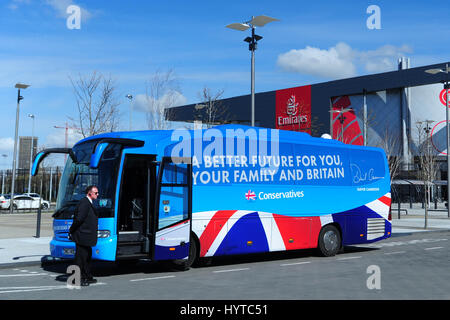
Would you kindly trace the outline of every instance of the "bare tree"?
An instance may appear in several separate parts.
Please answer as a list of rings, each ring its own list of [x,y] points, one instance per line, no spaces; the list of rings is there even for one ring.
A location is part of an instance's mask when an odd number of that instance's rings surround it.
[[[76,100],[78,112],[78,117],[76,119],[69,117],[73,126],[78,128],[79,132],[85,137],[91,136],[101,133],[114,131],[118,129],[120,115],[118,107],[120,104],[115,95],[116,87],[114,81],[110,76],[106,77],[100,73],[95,71],[88,75],[84,76],[80,74],[76,81],[69,76],[72,85]]]
[[[146,96],[147,110],[146,114],[148,129],[153,130],[168,129],[171,123],[166,120],[165,115],[168,111],[166,109],[170,108],[176,105],[181,96],[177,80],[173,71],[174,70],[169,70],[163,73],[158,70],[153,75],[150,80],[146,85]]]
[[[388,162],[389,166],[390,176],[391,183],[398,176],[402,163],[402,158],[399,153],[401,140],[399,136],[392,132],[392,131],[389,127],[385,127],[384,136],[378,141],[377,147],[382,148],[385,152]]]
[[[429,127],[430,120],[416,122],[418,137],[419,144],[418,149],[419,170],[418,171],[419,178],[423,181],[424,185],[425,209],[424,229],[428,228],[428,209],[430,201],[430,189],[436,176],[438,168],[436,166],[436,159],[432,151],[429,134],[431,130],[430,125]]]
[[[209,87],[205,86],[199,95],[202,102],[196,105],[195,108],[200,114],[201,121],[206,123],[207,127],[213,126],[216,122],[218,117],[222,117],[224,114],[224,110],[223,105],[220,99],[222,98],[224,92],[223,88],[213,93]]]

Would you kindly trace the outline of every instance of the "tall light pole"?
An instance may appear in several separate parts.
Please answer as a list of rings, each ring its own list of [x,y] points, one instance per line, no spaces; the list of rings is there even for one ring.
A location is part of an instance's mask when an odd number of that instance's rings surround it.
[[[363,89],[363,133],[364,131],[363,136],[364,141],[362,145],[367,146],[367,132],[368,128],[367,117],[367,93],[366,89]]]
[[[228,28],[240,31],[244,31],[251,28],[251,37],[244,38],[244,41],[249,43],[249,49],[251,52],[251,126],[255,126],[255,51],[257,48],[257,41],[261,40],[263,36],[255,35],[255,26],[262,27],[268,23],[280,20],[263,15],[259,15],[261,16],[254,17],[250,20],[242,23],[233,23],[226,26]]]
[[[32,164],[33,155],[34,143],[34,130],[35,122],[34,124],[35,116],[32,114],[28,114],[28,118],[29,116],[32,120],[32,133],[30,151],[30,156],[29,171],[28,190],[29,194],[31,191],[31,180],[32,174],[31,176]]]
[[[450,65],[446,64],[445,70],[439,69],[428,69],[424,72],[431,74],[446,73],[446,79],[444,84],[444,88],[446,91],[446,128],[447,136],[446,134],[447,156],[447,206],[448,218],[450,218],[450,128],[449,121],[450,117],[449,102],[450,98],[449,93],[449,66]]]
[[[17,102],[16,113],[15,132],[14,145],[13,159],[12,178],[11,190],[10,207],[10,212],[12,215],[13,211],[13,203],[15,187],[16,162],[17,154],[17,148],[18,130],[19,122],[20,106],[20,102],[23,98],[20,94],[20,90],[28,88],[30,85],[18,83],[15,86],[18,90]]]
[[[127,94],[126,97],[127,98],[130,100],[130,107],[129,124],[129,129],[131,132],[132,128],[132,113],[133,111],[132,106],[132,102],[133,96],[131,94]]]
[[[330,113],[338,113],[338,114],[334,120],[332,114],[331,117],[332,121],[331,136],[333,136],[333,129],[334,121],[338,119],[338,117],[341,125],[341,142],[345,143],[344,140],[344,128],[343,124],[344,124],[346,118],[344,116],[345,113],[352,110],[351,108],[344,108],[342,106],[340,110],[336,109],[337,110],[331,110]]]
[[[5,172],[3,171],[5,171],[3,168],[2,173],[2,196],[4,193],[4,184],[5,184],[4,180],[5,176]],[[1,157],[6,158],[9,156],[6,154],[1,154]]]

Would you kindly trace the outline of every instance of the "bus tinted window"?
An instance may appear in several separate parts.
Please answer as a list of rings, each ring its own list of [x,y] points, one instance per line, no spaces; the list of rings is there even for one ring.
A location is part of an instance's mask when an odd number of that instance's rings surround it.
[[[74,163],[69,157],[66,164],[60,184],[60,190],[58,194],[57,204],[55,214],[55,218],[64,219],[72,218],[76,206],[79,200],[85,196],[85,189],[90,185],[97,185],[99,192],[99,198],[93,203],[96,207],[99,217],[114,217],[114,198],[116,186],[116,181],[120,156],[120,146],[116,145],[109,145],[105,151],[107,157],[103,157],[97,169],[93,169],[89,167],[90,156],[95,142],[90,142],[72,148],[79,163]]]

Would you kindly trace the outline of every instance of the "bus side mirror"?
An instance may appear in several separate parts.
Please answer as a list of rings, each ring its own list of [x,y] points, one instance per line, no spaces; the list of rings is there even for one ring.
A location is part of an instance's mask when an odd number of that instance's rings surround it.
[[[104,142],[105,143],[100,143],[96,145],[95,151],[91,154],[90,164],[89,166],[94,169],[96,169],[98,166],[102,156],[108,145],[108,143]]]
[[[48,149],[45,149],[42,151],[36,154],[34,158],[31,173],[32,176],[34,176],[38,173],[38,169],[40,164],[48,155],[53,153],[64,154],[69,154],[69,155],[74,163],[77,163],[76,157],[71,148],[52,148]]]
[[[31,175],[34,176],[37,174],[39,165],[45,157],[44,158],[45,152],[41,151],[35,156],[32,167]]]

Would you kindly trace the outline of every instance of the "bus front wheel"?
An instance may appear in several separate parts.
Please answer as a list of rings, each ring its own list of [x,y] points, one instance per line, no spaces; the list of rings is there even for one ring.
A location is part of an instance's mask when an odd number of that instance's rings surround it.
[[[171,261],[171,265],[174,269],[182,271],[185,271],[189,269],[194,263],[197,260],[198,256],[198,250],[196,238],[195,240],[194,237],[191,237],[191,240],[189,244],[189,255],[188,259],[178,260],[173,260]]]
[[[318,242],[318,250],[321,255],[327,257],[334,256],[340,250],[341,246],[341,236],[339,230],[335,226],[331,225],[325,225],[320,232]]]

